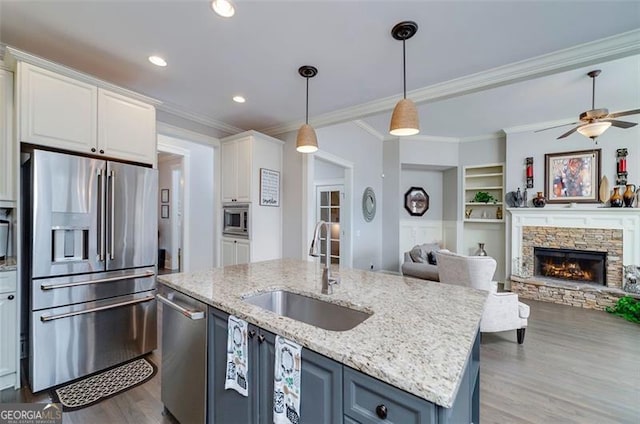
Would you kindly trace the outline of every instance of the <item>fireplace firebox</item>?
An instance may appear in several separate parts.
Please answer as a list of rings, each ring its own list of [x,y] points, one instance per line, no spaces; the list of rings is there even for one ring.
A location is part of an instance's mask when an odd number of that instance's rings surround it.
[[[607,253],[603,252],[579,250],[570,249],[534,247],[534,274],[542,277],[602,285],[606,285],[606,269]]]

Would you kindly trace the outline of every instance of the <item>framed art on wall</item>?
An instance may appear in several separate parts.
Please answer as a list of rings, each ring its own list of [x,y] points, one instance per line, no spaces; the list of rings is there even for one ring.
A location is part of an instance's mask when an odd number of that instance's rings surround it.
[[[598,203],[598,186],[601,175],[601,149],[580,151],[564,152],[545,154],[545,195],[548,203]]]
[[[279,193],[280,177],[280,173],[277,171],[264,168],[260,168],[260,195],[259,202],[261,206],[269,206],[278,207],[280,204]]]

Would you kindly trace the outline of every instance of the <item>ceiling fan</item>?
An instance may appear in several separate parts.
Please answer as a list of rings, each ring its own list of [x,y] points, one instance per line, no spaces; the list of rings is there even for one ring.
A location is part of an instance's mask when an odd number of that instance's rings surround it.
[[[594,140],[612,126],[625,129],[638,125],[636,123],[617,120],[613,119],[623,116],[631,115],[640,113],[640,109],[635,109],[613,113],[609,113],[608,109],[605,108],[595,109],[595,80],[602,70],[594,70],[587,73],[592,80],[592,109],[581,113],[579,117],[579,121],[571,123],[547,128],[535,131],[538,132],[569,125],[579,125],[556,138],[561,140],[577,131],[584,136]]]

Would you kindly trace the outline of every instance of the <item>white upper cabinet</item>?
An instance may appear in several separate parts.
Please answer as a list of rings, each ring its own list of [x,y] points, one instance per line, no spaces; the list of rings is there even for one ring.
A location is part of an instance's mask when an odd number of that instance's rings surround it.
[[[251,162],[251,138],[245,138],[223,143],[221,148],[222,172],[222,202],[251,202],[251,179],[252,175]]]
[[[97,131],[97,87],[20,61],[18,65],[19,81],[19,93],[21,141],[29,143],[88,153],[96,147]]]
[[[110,157],[132,160],[138,162],[153,163],[156,155],[156,131],[155,108],[150,105],[104,89],[98,89],[98,140],[97,145],[100,152],[107,152]]]
[[[15,167],[14,144],[12,133],[13,123],[13,73],[0,69],[0,201],[16,201],[15,190],[14,171]]]
[[[98,83],[94,84],[69,77],[23,62],[18,62],[18,73],[20,141],[33,144],[126,160],[135,162],[156,164],[156,119],[155,106],[119,93],[98,87]]]

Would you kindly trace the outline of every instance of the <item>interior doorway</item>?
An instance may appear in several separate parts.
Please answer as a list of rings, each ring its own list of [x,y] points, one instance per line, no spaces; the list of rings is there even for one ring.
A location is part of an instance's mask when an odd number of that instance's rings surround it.
[[[329,232],[327,233],[326,227],[322,227],[320,237],[320,252],[321,260],[328,254],[330,259],[329,263],[338,265],[345,262],[342,256],[341,241],[345,235],[345,229],[341,228],[341,224],[344,220],[342,213],[344,201],[344,185],[316,185],[316,221],[323,220],[328,224]],[[324,240],[329,239],[329,252],[326,251],[327,244]]]
[[[183,271],[184,233],[183,229],[184,181],[184,157],[176,153],[158,152],[159,190],[158,197],[159,201],[158,222],[158,273],[163,274]]]

